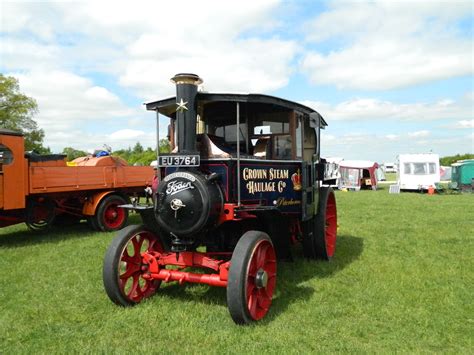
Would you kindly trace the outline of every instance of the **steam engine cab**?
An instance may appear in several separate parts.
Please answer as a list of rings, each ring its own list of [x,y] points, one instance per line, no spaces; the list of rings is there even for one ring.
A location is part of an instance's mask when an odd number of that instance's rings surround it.
[[[327,124],[317,112],[301,104],[270,96],[257,94],[231,94],[199,92],[197,87],[203,81],[195,74],[178,74],[171,80],[176,84],[177,96],[145,104],[147,109],[156,112],[157,125],[161,114],[171,119],[168,129],[172,153],[158,157],[160,182],[154,197],[154,206],[127,206],[141,211],[145,226],[131,226],[121,231],[108,249],[104,262],[104,286],[111,300],[122,306],[133,305],[156,292],[162,281],[194,282],[227,288],[227,302],[232,319],[239,324],[246,324],[261,318],[268,312],[276,283],[277,259],[291,260],[291,244],[303,242],[305,257],[330,260],[335,252],[337,217],[335,195],[330,187],[321,187],[322,183],[330,184],[334,176],[329,176],[325,161],[320,158],[320,132]],[[212,273],[198,274],[186,271],[188,267],[203,268]],[[168,265],[178,267],[171,271]]]

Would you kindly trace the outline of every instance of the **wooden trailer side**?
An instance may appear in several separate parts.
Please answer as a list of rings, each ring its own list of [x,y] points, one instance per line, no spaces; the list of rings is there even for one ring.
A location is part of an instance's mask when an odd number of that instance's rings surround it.
[[[29,188],[29,192],[33,194],[56,193],[61,192],[110,189],[145,186],[151,184],[154,172],[152,167],[106,166],[100,166],[96,167],[90,166],[63,167],[47,166],[31,166],[29,170],[30,174]]]

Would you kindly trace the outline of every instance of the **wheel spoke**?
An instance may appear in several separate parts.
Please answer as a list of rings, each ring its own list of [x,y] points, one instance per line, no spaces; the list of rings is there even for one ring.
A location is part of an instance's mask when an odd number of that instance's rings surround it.
[[[135,275],[135,274],[140,272],[140,265],[134,264],[127,264],[126,271],[119,276],[121,280],[122,279],[125,280]]]
[[[129,298],[134,300],[137,299],[138,293],[139,276],[140,275],[137,274],[133,275],[133,282],[129,291],[127,294],[127,295]]]
[[[134,256],[140,255],[140,251],[142,243],[143,243],[143,239],[139,237],[141,236],[140,235],[136,235],[131,241],[132,241],[134,252]]]
[[[257,314],[258,298],[255,291],[257,289],[253,289],[252,292],[252,293],[248,298],[248,309],[250,314],[252,318],[257,319]]]
[[[271,304],[271,297],[267,294],[267,290],[264,288],[263,288],[259,290],[259,292],[258,303],[260,308],[262,308],[265,312],[268,311],[269,308]]]

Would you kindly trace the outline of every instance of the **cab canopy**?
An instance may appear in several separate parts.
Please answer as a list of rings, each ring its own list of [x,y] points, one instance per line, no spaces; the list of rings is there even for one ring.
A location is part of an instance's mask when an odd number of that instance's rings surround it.
[[[301,159],[310,160],[319,146],[319,130],[327,126],[326,122],[317,111],[301,104],[272,96],[257,94],[241,94],[211,93],[197,92],[196,97],[196,141],[208,142],[207,149],[212,156],[225,157],[225,153],[234,157],[237,146],[242,157],[249,157],[271,159]],[[145,104],[148,111],[152,110],[170,118],[170,123],[168,136],[172,146],[177,152],[180,144],[177,140],[177,106],[180,106],[175,97],[165,99]]]

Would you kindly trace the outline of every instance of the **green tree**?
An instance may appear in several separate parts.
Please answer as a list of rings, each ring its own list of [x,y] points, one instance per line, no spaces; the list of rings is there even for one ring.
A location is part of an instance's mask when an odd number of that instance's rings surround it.
[[[474,154],[470,153],[465,153],[467,154],[459,154],[452,156],[441,157],[440,160],[440,165],[446,166],[450,166],[451,164],[456,162],[459,160],[474,159]]]
[[[133,154],[139,155],[143,153],[144,151],[144,149],[142,145],[138,142],[137,142],[134,147],[132,153],[133,151]]]
[[[142,166],[149,165],[154,160],[156,160],[156,150],[149,147],[145,149],[143,147],[138,141],[132,150],[131,148],[114,151],[113,155],[118,156],[127,161],[131,165],[137,164]],[[170,145],[168,139],[161,139],[159,144],[160,154],[170,153]]]
[[[22,132],[25,137],[25,150],[34,150],[39,153],[50,153],[50,149],[43,147],[44,131],[38,127],[36,122],[32,118],[38,111],[38,105],[34,99],[25,95],[20,92],[19,84],[17,78],[6,76],[0,73],[0,128],[9,129]]]
[[[61,153],[67,155],[67,160],[70,161],[71,161],[79,157],[87,156],[88,155],[86,152],[79,150],[77,150],[71,147],[65,147]]]

